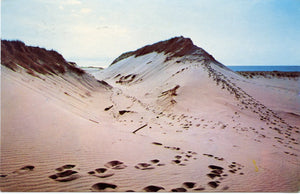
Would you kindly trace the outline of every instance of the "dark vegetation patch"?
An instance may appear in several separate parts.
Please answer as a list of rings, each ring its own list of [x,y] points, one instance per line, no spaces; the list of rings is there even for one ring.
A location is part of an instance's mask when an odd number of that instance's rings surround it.
[[[173,96],[177,96],[177,92],[176,94],[177,89],[181,86],[177,85],[175,87],[166,91],[162,92],[161,96],[159,96],[159,97],[167,95]]]
[[[247,78],[252,78],[261,77],[270,79],[275,77],[276,78],[281,78],[298,79],[300,76],[300,72],[291,72],[273,71],[237,71],[237,73]]]
[[[284,146],[290,149],[295,149],[291,146],[287,146],[292,143],[298,143],[290,137],[293,129],[298,129],[290,125],[276,113],[272,110],[268,108],[264,105],[235,84],[232,80],[220,72],[211,67],[211,62],[204,60],[203,64],[205,71],[207,71],[210,78],[211,78],[215,81],[218,87],[220,85],[222,89],[226,89],[231,95],[234,95],[237,102],[237,105],[241,111],[247,109],[257,115],[260,120],[265,122],[267,126],[271,124],[273,125],[277,125],[277,127],[273,127],[269,126],[269,128],[275,131],[282,136],[286,135],[284,140],[278,140],[278,143],[283,144],[287,144]],[[259,131],[254,128],[251,130],[262,137],[266,138],[265,134],[260,133]],[[240,131],[246,131],[248,130],[242,129]],[[288,131],[284,134],[285,129]],[[260,142],[260,140],[254,140]],[[297,133],[299,132],[295,131]]]
[[[128,74],[130,75],[122,76],[120,77],[119,80],[116,81],[116,83],[123,84],[128,84],[132,82],[133,82],[137,75],[135,74]]]
[[[200,55],[210,60],[215,61],[215,59],[205,51],[202,49],[193,44],[192,40],[189,38],[185,38],[182,36],[178,37],[175,37],[168,40],[158,42],[154,44],[145,46],[135,51],[126,52],[114,60],[111,65],[131,56],[135,56],[136,57],[145,55],[150,53],[153,52],[161,53],[162,52],[169,55],[166,60],[166,61],[170,60],[175,57],[181,57],[187,55]]]
[[[20,66],[27,70],[29,74],[36,76],[34,72],[42,74],[63,74],[68,71],[78,74],[76,75],[81,75],[85,73],[85,71],[77,67],[74,62],[68,62],[64,59],[62,55],[53,50],[47,50],[43,48],[30,46],[26,46],[23,42],[19,41],[15,41],[1,40],[1,64],[5,66],[14,71],[16,71]]]
[[[106,82],[102,80],[97,80],[97,82],[107,87],[107,88],[111,88],[113,87]]]

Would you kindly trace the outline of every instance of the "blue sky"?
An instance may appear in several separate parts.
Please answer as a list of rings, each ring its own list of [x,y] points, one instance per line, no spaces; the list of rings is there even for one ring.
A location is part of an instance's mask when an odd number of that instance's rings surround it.
[[[19,39],[27,44],[57,50],[69,61],[73,61],[82,66],[107,66],[117,57],[124,52],[137,49],[145,45],[150,44],[176,36],[190,37],[196,45],[204,49],[225,65],[300,65],[300,0],[1,0],[1,39]]]

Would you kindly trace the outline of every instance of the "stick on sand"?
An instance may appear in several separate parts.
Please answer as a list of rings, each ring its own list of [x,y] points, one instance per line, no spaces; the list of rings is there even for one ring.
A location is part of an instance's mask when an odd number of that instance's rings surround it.
[[[141,129],[147,126],[147,124],[144,125],[140,127],[131,133],[135,133]]]

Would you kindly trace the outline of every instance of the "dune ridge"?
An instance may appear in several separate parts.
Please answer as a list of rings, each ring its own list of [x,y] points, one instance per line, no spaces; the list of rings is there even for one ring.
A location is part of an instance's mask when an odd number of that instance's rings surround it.
[[[173,58],[187,56],[189,55],[194,56],[202,57],[206,60],[213,61],[217,62],[216,61],[213,56],[208,54],[205,50],[194,45],[191,39],[182,36],[178,37],[175,37],[168,40],[158,42],[151,45],[148,45],[134,51],[132,51],[124,53],[118,57],[113,61],[111,65],[115,64],[116,63],[121,60],[125,59],[131,56],[139,57],[147,54],[155,52],[160,53],[164,52],[163,53],[168,56],[165,60],[165,62]]]

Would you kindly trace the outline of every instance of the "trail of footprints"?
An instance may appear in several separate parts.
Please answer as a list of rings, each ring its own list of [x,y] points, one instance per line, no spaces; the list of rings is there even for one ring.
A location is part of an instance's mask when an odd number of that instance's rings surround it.
[[[240,172],[244,166],[235,162],[233,162],[228,166],[227,170],[223,167],[215,165],[209,165],[208,168],[210,171],[207,175],[212,181],[207,182],[207,186],[214,189],[220,186],[222,180],[229,176],[228,173],[243,175],[245,173]],[[49,176],[49,178],[55,181],[60,182],[67,182],[75,180],[81,177],[78,172],[74,169],[76,165],[72,164],[67,164],[62,166],[55,169],[56,173]],[[114,170],[121,170],[127,167],[123,162],[116,160],[108,162],[103,166],[107,167],[98,168],[94,170],[87,173],[88,175],[93,176],[100,178],[106,178],[110,177],[114,175]],[[194,182],[184,182],[178,187],[171,189],[170,192],[193,192],[202,191],[206,190],[205,186],[198,184]],[[164,166],[166,164],[160,163],[160,159],[153,159],[148,163],[138,163],[134,168],[141,170],[150,170],[160,166]],[[114,191],[118,186],[114,184],[104,182],[100,182],[91,186],[91,191]],[[195,152],[189,151],[185,152],[181,152],[181,155],[175,155],[171,163],[179,165],[182,164],[181,160],[185,161],[184,157],[185,158],[191,158],[198,153]],[[148,192],[166,191],[165,188],[161,186],[150,185],[143,188],[142,190]],[[33,171],[35,167],[31,165],[27,165],[11,173],[15,173],[22,174],[28,172]],[[210,154],[203,154],[203,156],[209,157],[219,161],[224,161],[224,158],[214,156]],[[177,147],[173,147],[165,146],[164,148],[178,151]],[[3,178],[7,177],[9,175],[1,174],[0,173],[0,177]],[[228,186],[224,186],[221,190],[226,190],[230,188]],[[133,190],[128,190],[125,192],[133,192]],[[154,142],[153,144],[158,145]]]
[[[245,175],[242,171],[244,166],[236,162],[227,163],[224,158],[215,156],[211,154],[205,153],[201,156],[211,158],[217,161],[224,161],[224,165],[219,166],[212,164],[207,167],[208,170],[206,175],[210,180],[205,184],[201,184],[194,182],[184,182],[180,185],[170,190],[166,190],[163,186],[157,185],[149,185],[140,190],[147,192],[155,192],[159,191],[168,192],[197,192],[204,191],[208,189],[216,189],[227,190],[230,188],[227,186],[221,186],[223,180],[229,176],[233,174],[238,175]],[[47,177],[54,181],[61,182],[66,182],[73,181],[84,175],[75,170],[76,165],[72,164],[67,164],[54,169],[55,173]],[[87,176],[93,176],[98,178],[105,179],[110,177],[114,175],[116,171],[120,171],[128,167],[124,162],[116,160],[111,161],[106,163],[103,167],[95,169],[86,173]],[[160,146],[164,149],[169,149],[177,153],[174,158],[169,161],[171,165],[184,166],[188,164],[187,162],[191,160],[197,160],[196,156],[199,155],[195,152],[191,151],[182,151],[179,147],[165,146],[162,144],[157,142],[153,142],[152,145]],[[158,159],[152,159],[147,162],[138,163],[133,167],[139,170],[152,170],[166,165]],[[104,182],[100,182],[91,186],[91,191],[115,191],[118,187],[116,184]],[[34,170],[35,167],[31,165],[27,165],[11,173],[12,174],[20,174],[27,173]],[[0,178],[4,178],[9,175],[4,174],[0,174]],[[133,190],[128,190],[125,192],[133,192]],[[225,166],[226,162],[228,166]]]
[[[256,129],[252,127],[241,126],[241,123],[232,127],[237,133],[242,134],[247,132],[251,132],[257,134],[257,138],[255,137],[254,141],[262,144],[264,138],[274,138],[274,147],[282,146],[286,147],[283,151],[285,155],[298,156],[295,152],[299,144],[299,140],[292,137],[300,133],[299,127],[290,125],[283,119],[278,116],[277,113],[267,107],[243,90],[235,83],[231,80],[235,78],[229,78],[219,71],[212,68],[208,60],[203,59],[198,61],[199,63],[189,66],[201,67],[208,72],[209,77],[213,79],[219,87],[227,91],[235,97],[239,111],[243,112],[245,111],[253,113],[259,119],[265,123],[264,128]],[[198,120],[201,118],[196,118],[182,114],[180,115],[176,115],[172,113],[168,114],[156,110],[156,108],[145,103],[133,96],[127,95],[120,90],[117,92],[123,94],[126,98],[131,99],[133,103],[136,102],[148,111],[152,112],[156,115],[156,119],[163,117],[168,118],[168,121],[164,121],[164,123],[172,127],[179,123],[180,129],[177,129],[176,132],[182,132],[191,128],[194,124],[191,120]],[[211,127],[211,129],[219,128],[223,129],[227,127],[228,129],[228,124],[217,122],[207,121],[203,123],[205,119],[201,119],[201,123],[196,123],[195,127],[200,127],[204,129]],[[232,117],[232,122],[237,122],[241,115],[236,111]],[[266,133],[271,130],[277,132],[276,136]],[[173,76],[189,68],[187,67],[171,75]],[[159,125],[162,128],[161,124],[156,122],[155,124]],[[111,101],[116,104],[113,100],[111,95]],[[126,76],[130,78],[131,74]],[[149,128],[153,128],[150,125]],[[139,122],[144,122],[140,120]]]
[[[185,182],[178,186],[168,191],[163,186],[151,185],[144,187],[141,191],[152,192],[162,191],[167,192],[197,192],[204,191],[207,189],[206,187],[213,189],[219,188],[224,191],[230,188],[227,186],[220,187],[222,181],[232,174],[241,175],[245,174],[241,172],[244,166],[236,162],[231,162],[227,167],[223,166],[219,166],[212,164],[207,167],[209,171],[206,175],[212,180],[208,182],[205,185],[194,182]],[[80,173],[75,170],[76,165],[72,164],[67,164],[57,168],[53,170],[56,172],[48,177],[54,181],[61,182],[67,182],[75,180],[81,177]],[[98,168],[88,172],[87,173],[88,176],[93,176],[104,179],[113,176],[115,173],[115,171],[122,170],[128,167],[124,162],[116,160],[111,161],[106,163],[104,167]],[[170,162],[170,164],[182,166],[187,164],[185,163],[190,159],[198,159],[195,157],[198,153],[191,151],[183,152],[179,147],[164,146],[160,143],[156,142],[153,142],[154,145],[161,146],[165,149],[169,149],[177,152],[181,150],[180,154],[175,155],[173,159]],[[142,162],[135,165],[134,167],[139,170],[151,170],[157,167],[165,166],[167,164],[161,163],[160,159],[153,159],[148,162]],[[100,182],[91,186],[91,191],[114,191],[119,187],[115,184],[104,182]],[[35,167],[31,165],[27,165],[17,170],[12,172],[11,174],[22,174],[27,173],[35,169]],[[217,161],[225,161],[224,158],[215,156],[211,154],[204,153],[203,156],[206,157],[211,158]],[[0,178],[4,178],[9,175],[4,174],[0,174]],[[135,192],[132,190],[128,190],[125,192]]]
[[[48,177],[56,181],[61,182],[66,182],[74,180],[79,178],[80,177],[77,171],[71,170],[76,166],[71,164],[67,164],[63,166],[55,169],[58,172]]]
[[[209,75],[213,77],[217,84],[222,83],[224,89],[226,88],[230,93],[235,95],[235,96],[238,101],[237,106],[242,110],[246,109],[258,115],[260,120],[265,122],[265,128],[256,129],[252,127],[242,127],[239,122],[238,125],[232,127],[238,133],[242,134],[242,133],[250,131],[259,135],[253,140],[261,144],[264,138],[274,138],[275,142],[279,144],[273,146],[275,147],[281,145],[286,148],[283,152],[288,155],[297,156],[294,152],[295,148],[294,146],[299,144],[296,138],[292,138],[293,134],[300,133],[299,127],[289,125],[273,111],[262,104],[251,96],[245,92],[241,90],[241,88],[237,86],[228,79],[224,77],[224,75],[219,72],[217,72],[208,65],[210,64],[205,64],[205,68],[209,71]],[[134,102],[138,102],[141,106],[157,115],[156,118],[164,117],[170,120],[163,123],[172,126],[178,123],[181,129],[177,129],[176,132],[183,132],[183,130],[187,130],[193,126],[192,120],[200,120],[200,118],[195,118],[195,117],[182,114],[180,115],[176,115],[171,113],[167,114],[158,111],[148,105],[144,103],[132,96],[124,95],[130,99]],[[204,119],[201,119],[201,123],[196,123],[195,126],[205,129],[209,127],[212,129],[219,128],[223,129],[229,126],[221,122],[206,121],[204,124]],[[264,129],[267,127],[271,130],[278,132],[278,135],[274,137],[267,135],[267,130]],[[235,122],[240,119],[240,114],[236,111],[232,117],[232,121]],[[155,123],[161,127],[159,123]],[[149,128],[153,128],[150,125]],[[138,122],[142,122],[142,120]],[[177,121],[177,123],[173,122]]]
[[[31,165],[27,165],[25,166],[24,166],[19,169],[7,174],[0,173],[0,178],[4,178],[12,175],[19,175],[28,173],[34,170],[35,166]]]

